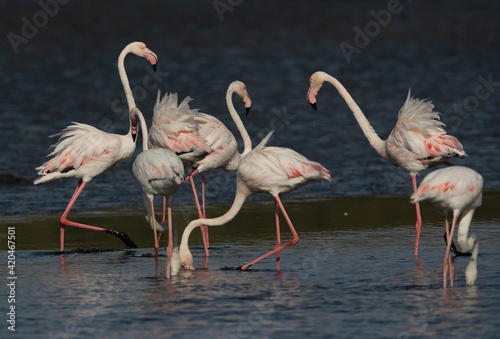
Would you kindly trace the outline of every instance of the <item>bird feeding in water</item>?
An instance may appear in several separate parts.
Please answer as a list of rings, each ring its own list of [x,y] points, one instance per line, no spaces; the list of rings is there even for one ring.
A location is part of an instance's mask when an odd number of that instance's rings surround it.
[[[453,280],[454,268],[451,259],[450,249],[452,242],[455,225],[458,221],[458,246],[460,251],[465,252],[472,250],[471,258],[465,273],[467,285],[474,284],[477,278],[477,269],[478,241],[476,235],[468,235],[470,225],[475,209],[482,205],[482,197],[483,179],[481,175],[470,168],[459,166],[450,167],[436,170],[428,174],[422,181],[416,192],[411,195],[411,203],[417,203],[423,201],[427,201],[445,216],[445,221],[447,241],[447,247],[443,263],[443,287],[446,288],[448,273],[450,280],[450,286],[453,286]],[[451,227],[448,227],[448,215],[451,212],[453,216]]]
[[[312,181],[331,181],[330,172],[320,164],[309,160],[300,154],[289,148],[265,146],[274,131],[271,131],[261,142],[240,161],[237,171],[236,194],[232,205],[228,211],[220,217],[207,219],[198,219],[190,222],[183,232],[179,251],[182,266],[186,269],[193,269],[193,258],[188,246],[189,236],[193,229],[202,225],[211,226],[220,226],[232,220],[238,213],[247,197],[257,193],[268,193],[273,196],[275,203],[275,214],[277,241],[274,249],[245,265],[240,268],[244,270],[272,254],[276,254],[277,270],[280,270],[280,252],[284,249],[297,243],[299,239],[298,235],[280,199],[280,195],[290,192]],[[285,244],[281,244],[279,221],[279,209],[283,215],[292,234],[292,240]]]
[[[446,161],[453,157],[465,158],[467,155],[458,139],[453,136],[445,134],[444,123],[439,121],[439,113],[435,111],[431,101],[412,98],[409,92],[406,100],[398,115],[397,123],[386,140],[382,140],[377,134],[357,104],[345,88],[337,79],[322,71],[316,71],[310,78],[310,85],[307,95],[307,100],[316,111],[316,97],[324,82],[328,82],[334,86],[346,102],[371,146],[387,161],[394,166],[402,168],[410,173],[414,192],[417,190],[416,175],[422,170],[443,164],[453,165]],[[418,248],[421,225],[422,223],[419,204],[415,203],[417,215],[415,249],[414,255],[418,256]]]

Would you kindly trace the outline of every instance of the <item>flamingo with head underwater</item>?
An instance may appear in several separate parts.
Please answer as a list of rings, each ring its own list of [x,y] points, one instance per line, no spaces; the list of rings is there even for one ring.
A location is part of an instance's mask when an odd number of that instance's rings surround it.
[[[243,140],[244,145],[244,149],[241,155],[238,151],[238,145],[234,136],[226,126],[218,119],[214,116],[198,112],[195,116],[195,121],[199,126],[199,133],[213,151],[197,162],[193,165],[194,171],[189,175],[198,212],[200,218],[206,218],[205,207],[205,179],[203,173],[220,168],[229,171],[235,171],[243,157],[252,150],[251,139],[244,130],[244,126],[234,106],[232,99],[233,94],[237,95],[244,101],[247,115],[251,108],[251,99],[243,82],[239,81],[233,81],[229,86],[226,93],[226,103],[230,114]],[[193,179],[191,179],[200,172],[202,176],[202,209],[200,206]],[[208,230],[206,226],[201,226],[207,244],[209,247]]]
[[[220,226],[232,220],[237,215],[247,197],[257,193],[268,193],[273,196],[275,203],[275,214],[277,241],[274,249],[245,265],[240,268],[244,270],[265,258],[276,253],[277,259],[277,269],[280,270],[280,252],[284,249],[297,243],[299,239],[298,235],[280,199],[280,195],[288,193],[312,181],[331,181],[330,172],[320,164],[309,160],[302,155],[289,148],[265,146],[273,132],[270,132],[257,146],[242,158],[237,169],[236,191],[233,203],[229,210],[223,215],[216,218],[192,220],[185,229],[182,236],[179,252],[182,266],[186,269],[193,269],[193,258],[188,245],[189,236],[193,229],[202,225],[211,226]],[[282,246],[279,227],[279,209],[283,215],[292,234],[292,240]],[[247,133],[243,127],[240,131],[242,135]]]
[[[158,91],[157,101],[154,107],[153,119],[148,138],[148,145],[150,149],[157,148],[164,148],[170,150],[180,158],[184,166],[184,170],[189,173],[193,165],[204,158],[208,154],[212,152],[212,150],[205,139],[200,135],[199,126],[195,121],[196,110],[190,109],[189,103],[192,99],[188,96],[178,105],[178,93],[165,94],[161,99],[161,93]],[[202,228],[202,235],[205,251],[205,256],[209,255],[207,239]],[[164,207],[167,201],[164,197]]]
[[[54,150],[48,155],[54,157],[37,168],[39,177],[34,181],[34,185],[62,178],[78,178],[79,182],[60,220],[60,250],[64,251],[64,234],[66,226],[78,227],[91,230],[109,233],[119,237],[127,246],[136,247],[135,243],[124,233],[71,221],[66,218],[87,183],[96,176],[110,168],[130,158],[135,150],[139,122],[141,115],[139,111],[133,110],[135,103],[125,70],[124,65],[125,56],[130,53],[146,58],[155,68],[157,63],[157,56],[141,42],[135,42],[126,46],[119,55],[118,66],[120,76],[128,102],[130,125],[129,132],[125,135],[107,133],[87,124],[75,123],[65,128],[59,133],[60,137],[58,142],[53,146]],[[141,126],[144,130],[146,126]]]
[[[477,271],[478,241],[475,235],[468,236],[469,228],[475,209],[482,205],[482,197],[483,179],[481,175],[475,171],[469,168],[460,166],[455,166],[436,170],[428,174],[422,181],[416,192],[411,195],[411,203],[417,203],[423,201],[427,201],[445,216],[445,222],[447,242],[447,247],[443,263],[443,287],[446,288],[448,272],[450,279],[450,285],[453,286],[453,276],[454,270],[451,258],[450,250],[452,242],[454,229],[457,222],[459,223],[458,230],[458,247],[461,252],[466,252],[472,250],[471,258],[465,273],[467,285],[473,285],[477,278]],[[451,228],[448,227],[448,215],[451,211],[453,216]]]
[[[446,161],[453,157],[465,158],[467,155],[458,139],[446,133],[443,122],[439,121],[439,113],[433,110],[434,107],[430,101],[413,98],[409,94],[399,113],[397,123],[386,140],[382,140],[377,134],[359,107],[345,88],[337,79],[322,71],[317,71],[310,78],[310,85],[307,96],[309,102],[316,110],[316,97],[324,82],[328,82],[334,86],[350,108],[359,125],[370,144],[377,152],[381,156],[392,165],[402,168],[411,174],[413,191],[417,190],[416,175],[421,171],[442,164],[453,165]],[[418,256],[418,246],[421,226],[422,222],[419,205],[417,201],[416,206],[417,221],[416,225],[415,256]]]
[[[153,199],[155,195],[160,195],[166,198],[168,206],[167,226],[168,230],[167,263],[166,275],[167,279],[170,278],[170,273],[175,274],[180,270],[180,265],[174,266],[178,260],[172,260],[173,255],[178,257],[177,232],[176,227],[172,223],[172,199],[173,195],[184,182],[184,168],[182,162],[179,157],[169,150],[162,148],[148,149],[147,140],[147,130],[143,134],[143,151],[135,158],[132,168],[133,173],[141,188],[146,220],[150,225],[154,233],[154,245],[155,249],[156,273],[157,269],[159,244],[159,238],[156,231],[164,232],[164,224],[156,222]],[[165,210],[162,221],[165,222]]]

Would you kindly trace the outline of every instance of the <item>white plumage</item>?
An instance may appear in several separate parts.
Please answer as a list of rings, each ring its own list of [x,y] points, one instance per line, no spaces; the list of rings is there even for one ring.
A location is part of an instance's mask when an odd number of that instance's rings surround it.
[[[450,250],[455,226],[458,220],[459,225],[458,230],[458,244],[460,251],[465,252],[472,250],[471,259],[466,270],[466,283],[470,285],[476,281],[477,275],[477,269],[478,241],[475,235],[468,235],[470,225],[475,209],[482,205],[482,199],[483,179],[481,175],[475,171],[469,168],[460,166],[453,166],[437,170],[428,174],[422,181],[416,192],[411,195],[411,203],[417,203],[423,201],[427,201],[439,211],[445,215],[445,219],[447,238],[447,247],[443,264],[443,285],[446,289],[446,279],[448,271],[450,275],[450,285],[453,286],[453,265],[451,259]],[[453,218],[451,229],[448,231],[448,215],[451,211]]]

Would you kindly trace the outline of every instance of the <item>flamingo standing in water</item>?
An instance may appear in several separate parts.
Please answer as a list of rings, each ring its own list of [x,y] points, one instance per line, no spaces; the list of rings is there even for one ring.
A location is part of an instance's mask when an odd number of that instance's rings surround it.
[[[235,198],[231,208],[222,216],[209,219],[198,219],[190,222],[184,231],[180,246],[180,253],[181,265],[186,269],[193,269],[193,258],[188,246],[189,236],[193,229],[201,225],[212,226],[220,226],[232,220],[238,213],[247,197],[257,193],[269,193],[274,197],[277,240],[276,248],[240,268],[245,270],[252,265],[269,256],[276,253],[277,257],[277,270],[280,270],[280,251],[297,243],[299,238],[289,217],[280,199],[280,194],[284,194],[294,190],[312,181],[331,181],[330,172],[318,163],[309,160],[291,149],[282,147],[266,147],[265,145],[273,132],[270,132],[255,148],[242,158],[237,170],[237,182]],[[288,243],[281,245],[278,209],[281,211],[289,227],[293,237]]]
[[[243,157],[252,150],[251,140],[248,134],[244,130],[244,126],[234,106],[231,95],[235,94],[242,98],[246,109],[246,114],[248,114],[251,108],[251,99],[243,82],[239,81],[234,81],[229,86],[226,95],[226,103],[230,114],[242,137],[244,145],[243,153],[239,154],[237,142],[234,136],[226,126],[219,120],[213,116],[203,113],[197,113],[195,116],[195,122],[200,126],[199,133],[213,151],[192,166],[197,169],[189,175],[198,212],[200,218],[206,218],[205,209],[205,181],[203,173],[220,168],[229,171],[235,171]],[[201,210],[194,182],[192,178],[200,172],[202,176],[202,208]],[[208,246],[209,246],[208,231],[207,226],[201,226]]]
[[[177,93],[167,94],[161,99],[161,93],[158,91],[157,103],[155,105],[152,125],[149,132],[148,143],[149,148],[164,148],[169,150],[179,156],[183,163],[185,171],[189,173],[193,165],[204,158],[208,154],[212,151],[206,140],[200,135],[199,126],[195,121],[196,110],[191,110],[188,103],[193,99],[186,97],[179,105]],[[202,228],[202,237],[206,256],[209,256],[207,237]],[[164,207],[166,203],[166,199],[164,197]]]
[[[135,42],[126,46],[119,55],[118,66],[120,77],[125,91],[130,113],[130,129],[126,135],[119,135],[104,132],[86,124],[74,123],[64,129],[59,133],[60,137],[58,142],[54,146],[54,151],[48,155],[54,157],[36,169],[39,177],[34,181],[34,185],[61,178],[75,178],[80,179],[77,187],[60,220],[60,250],[64,251],[64,232],[66,226],[71,226],[109,233],[119,237],[127,246],[136,247],[135,243],[124,233],[79,223],[67,220],[67,216],[86,184],[99,174],[131,157],[135,150],[138,127],[138,123],[141,117],[141,113],[134,109],[135,103],[125,70],[124,65],[125,56],[130,53],[146,58],[156,69],[157,59],[156,55],[141,42]],[[144,131],[146,126],[141,126]]]
[[[467,155],[458,139],[453,136],[445,134],[444,123],[439,121],[439,113],[433,110],[434,107],[430,101],[412,98],[409,92],[407,98],[399,113],[396,125],[386,140],[382,140],[377,134],[359,107],[341,83],[335,78],[324,72],[317,71],[310,78],[310,85],[307,96],[309,102],[316,110],[316,95],[325,81],[330,83],[336,88],[351,110],[359,125],[370,144],[383,158],[396,167],[400,167],[410,173],[412,179],[413,191],[417,190],[416,175],[422,170],[442,164],[453,165],[446,161],[453,157],[465,158]],[[417,216],[415,250],[414,255],[418,256],[418,247],[421,224],[422,224],[418,201],[415,205]]]
[[[145,217],[154,232],[155,252],[156,265],[158,262],[159,238],[156,231],[164,231],[164,224],[158,224],[155,217],[153,200],[155,195],[160,195],[166,198],[168,205],[168,215],[167,219],[169,236],[167,250],[167,264],[166,277],[170,279],[170,273],[175,274],[180,270],[180,265],[171,268],[171,263],[179,260],[172,260],[172,256],[178,256],[177,237],[177,232],[176,228],[172,223],[172,197],[184,181],[184,169],[183,164],[179,157],[169,150],[161,148],[152,149],[148,149],[147,140],[147,130],[143,136],[143,151],[136,158],[133,164],[132,169],[134,175],[141,187],[142,196],[145,210]],[[163,221],[165,221],[165,210],[163,213]]]
[[[477,269],[478,241],[475,235],[468,236],[468,232],[475,209],[482,205],[482,197],[483,179],[481,175],[475,171],[469,168],[460,166],[454,166],[447,168],[439,169],[428,174],[422,181],[416,192],[411,195],[411,203],[417,203],[423,201],[428,202],[445,215],[445,220],[447,243],[447,247],[443,263],[443,287],[446,288],[447,278],[447,273],[449,273],[450,281],[450,285],[453,286],[453,276],[454,270],[451,258],[450,250],[455,226],[458,220],[458,245],[461,252],[466,252],[472,250],[471,258],[466,270],[466,284],[473,285],[477,278]],[[453,212],[453,218],[450,230],[448,226],[448,213]]]

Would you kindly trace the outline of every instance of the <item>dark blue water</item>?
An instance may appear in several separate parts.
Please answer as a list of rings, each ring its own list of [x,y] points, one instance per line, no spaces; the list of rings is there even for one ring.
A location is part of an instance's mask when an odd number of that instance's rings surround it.
[[[323,337],[494,337],[498,331],[498,245],[489,239],[498,238],[498,216],[492,211],[475,214],[480,221],[473,225],[481,240],[478,284],[471,289],[464,286],[463,273],[469,258],[456,258],[456,288],[443,292],[441,276],[443,249],[441,219],[429,213],[434,231],[422,242],[420,267],[412,256],[414,212],[411,205],[383,210],[377,202],[381,196],[408,196],[412,189],[409,174],[386,163],[371,149],[347,106],[332,86],[325,85],[318,97],[318,112],[311,109],[305,99],[310,74],[322,69],[342,81],[381,137],[389,135],[410,87],[414,97],[431,98],[449,133],[459,138],[470,157],[453,161],[482,173],[490,199],[498,199],[500,164],[495,157],[500,140],[498,129],[500,101],[499,28],[497,3],[401,1],[388,17],[388,2],[352,1],[277,1],[273,6],[262,2],[234,1],[223,14],[213,4],[231,2],[113,1],[102,4],[72,2],[62,5],[24,42],[13,47],[8,33],[23,36],[23,20],[44,19],[38,4],[30,1],[0,2],[2,33],[0,66],[2,81],[0,124],[4,141],[0,158],[0,174],[10,175],[0,187],[0,212],[4,220],[1,226],[17,225],[18,244],[28,251],[19,251],[19,330],[23,337],[133,337],[151,335],[190,337],[197,335],[228,338]],[[237,134],[224,105],[227,86],[235,79],[245,82],[253,101],[251,115],[242,118],[255,144],[271,129],[277,130],[269,144],[290,147],[332,170],[334,183],[311,183],[283,199],[303,203],[295,212],[320,217],[332,208],[318,209],[315,200],[349,214],[366,216],[365,226],[381,219],[379,226],[341,231],[344,214],[329,214],[330,224],[299,221],[300,244],[283,253],[282,275],[277,275],[271,259],[247,273],[222,268],[240,266],[273,247],[272,206],[266,196],[252,198],[268,207],[262,222],[266,229],[238,239],[238,231],[214,244],[216,249],[207,269],[182,274],[171,281],[153,279],[152,258],[140,256],[150,251],[151,243],[144,242],[141,250],[69,255],[61,267],[59,256],[43,250],[58,248],[57,217],[62,213],[77,183],[72,178],[34,187],[31,183],[55,139],[50,137],[74,121],[90,124],[109,132],[126,134],[129,124],[116,64],[119,52],[128,42],[142,40],[159,56],[160,68],[153,83],[147,61],[129,55],[125,64],[138,105],[150,123],[157,89],[193,97],[192,106],[218,117]],[[140,190],[131,173],[132,159],[96,177],[84,190],[73,212],[88,212],[89,219],[110,211],[111,221],[129,212],[141,221],[136,227],[149,236],[147,225],[142,224]],[[219,171],[207,174],[207,200],[223,211],[233,199],[235,174]],[[79,232],[70,242],[77,246],[122,248],[120,244],[102,243]],[[194,201],[187,186],[174,196],[174,208],[189,208]],[[43,222],[43,242],[37,245],[37,226]],[[195,267],[202,264],[200,248],[195,249]],[[257,223],[251,216],[239,222],[246,226]],[[346,44],[356,48],[346,58]],[[369,34],[364,40],[356,36],[360,30]],[[179,230],[186,223],[178,216]],[[55,227],[45,227],[50,219]]]

